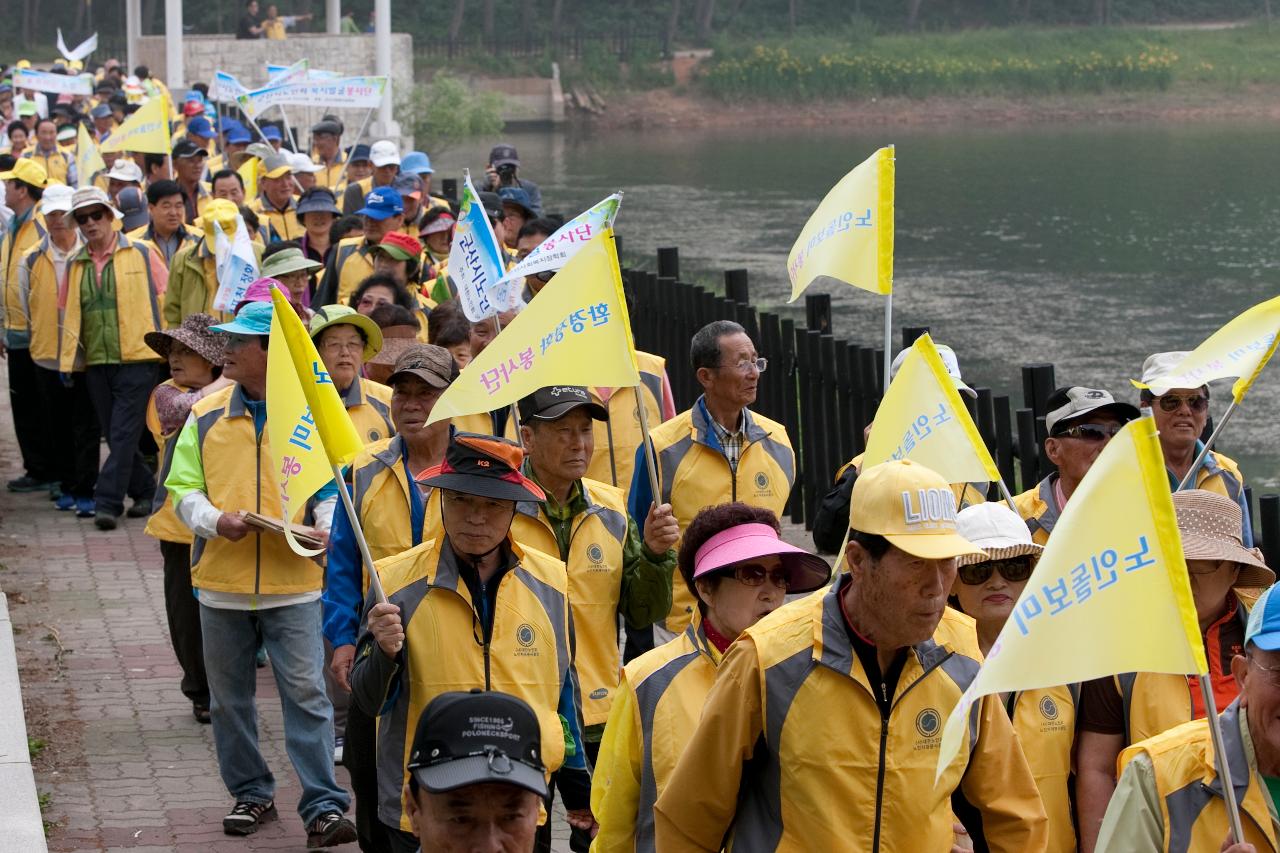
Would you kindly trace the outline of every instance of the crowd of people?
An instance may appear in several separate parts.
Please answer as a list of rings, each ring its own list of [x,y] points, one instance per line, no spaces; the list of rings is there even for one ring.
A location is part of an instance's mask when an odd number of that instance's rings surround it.
[[[703,394],[678,412],[662,356],[639,352],[636,387],[546,386],[511,407],[428,423],[437,400],[501,331],[462,312],[447,267],[459,202],[433,193],[430,157],[386,140],[348,140],[342,120],[326,115],[302,144],[268,127],[256,143],[244,124],[213,111],[199,86],[177,101],[141,68],[128,77],[111,61],[97,69],[95,96],[52,98],[0,84],[9,148],[0,155],[4,353],[23,473],[7,486],[110,531],[135,518],[159,544],[169,631],[195,722],[209,725],[231,804],[222,831],[245,837],[276,816],[274,773],[262,757],[254,699],[257,668],[272,667],[310,848],[357,843],[363,851],[550,850],[552,801],[561,798],[575,850],[993,850],[998,851],[1277,850],[1280,785],[1280,597],[1256,548],[1239,466],[1216,450],[1202,457],[1209,387],[1143,391],[1133,405],[1100,388],[1062,387],[1049,398],[1044,451],[1056,471],[1006,504],[986,501],[987,484],[953,484],[912,460],[841,467],[814,523],[814,545],[838,564],[784,541],[779,521],[797,476],[788,427],[752,411],[767,360],[740,324],[714,321],[692,336],[687,363]],[[981,699],[970,714],[961,755],[934,780],[942,725],[991,649],[1066,505],[1110,438],[1147,410],[1157,425],[1247,838],[1228,846],[1226,808],[1196,679],[1141,672]],[[322,556],[302,557],[260,519],[284,520],[267,441],[267,364],[275,287],[305,325],[365,447],[338,480],[317,491],[300,522]],[[523,258],[560,227],[511,145],[495,145],[487,162],[480,199],[510,264]],[[148,96],[172,99],[172,155],[113,153],[97,175],[75,175],[78,127],[102,140]],[[261,275],[230,310],[217,310],[216,233],[247,232]],[[1161,352],[1141,366],[1144,383],[1169,375],[1184,353]],[[970,392],[953,350],[937,348],[960,393]],[[555,281],[552,271],[525,278],[526,301]],[[259,192],[246,198],[245,164]]]

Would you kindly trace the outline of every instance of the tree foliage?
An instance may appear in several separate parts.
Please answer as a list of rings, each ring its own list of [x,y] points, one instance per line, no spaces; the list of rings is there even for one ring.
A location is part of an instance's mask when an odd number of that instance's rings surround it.
[[[462,81],[447,73],[441,72],[436,74],[431,83],[414,87],[400,99],[396,114],[408,132],[412,133],[417,147],[436,155],[456,144],[475,137],[492,136],[500,132],[503,126],[501,96],[492,92],[472,92]]]

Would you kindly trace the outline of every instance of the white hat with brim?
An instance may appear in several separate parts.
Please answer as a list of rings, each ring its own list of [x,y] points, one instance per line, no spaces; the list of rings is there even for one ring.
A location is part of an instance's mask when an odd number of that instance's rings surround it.
[[[958,532],[974,545],[982,549],[983,554],[968,554],[957,557],[957,565],[961,566],[1022,556],[1039,556],[1044,547],[1033,542],[1030,532],[1023,520],[1003,503],[987,502],[967,507],[959,512],[956,519]]]
[[[68,186],[60,184],[51,184],[44,192],[40,201],[40,214],[45,215],[53,213],[68,213],[72,208],[72,203],[75,190]]]
[[[935,344],[935,348],[948,373],[952,377],[956,390],[976,400],[978,394],[964,382],[962,378],[957,358],[952,348],[944,344]],[[897,373],[911,348],[909,347],[898,353],[891,364],[890,373],[891,380]]]
[[[89,186],[75,190],[70,209],[71,213],[96,206],[102,206],[108,209],[112,214],[114,219],[123,219],[123,213],[112,204],[110,199],[104,190],[95,186]]]
[[[1153,354],[1145,360],[1142,369],[1141,384],[1149,386],[1158,381],[1173,374],[1174,369],[1180,365],[1190,353],[1189,351],[1174,351]],[[1154,397],[1162,396],[1171,388],[1166,388],[1157,393],[1155,389],[1149,389]],[[1177,386],[1180,387],[1201,387],[1199,384],[1195,386]]]

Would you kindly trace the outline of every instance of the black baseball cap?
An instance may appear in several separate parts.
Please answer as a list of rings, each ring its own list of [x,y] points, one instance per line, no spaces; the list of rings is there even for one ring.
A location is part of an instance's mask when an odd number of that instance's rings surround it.
[[[585,386],[547,386],[539,389],[519,401],[519,413],[522,421],[537,420],[554,422],[576,408],[586,408],[588,414],[593,420],[606,421],[610,418],[607,409],[591,399]]]
[[[489,157],[489,162],[495,167],[510,165],[514,166],[518,168],[520,164],[517,151],[515,147],[507,144],[500,144],[492,147]]]
[[[503,693],[475,689],[469,692],[445,692],[431,700],[418,720],[407,767],[419,784],[431,793],[441,793],[476,784],[503,783],[526,789],[545,799],[548,793],[540,743],[540,724],[530,705],[517,697]]]
[[[184,159],[203,155],[208,156],[207,150],[199,147],[187,139],[182,139],[172,148],[172,157],[175,159]]]

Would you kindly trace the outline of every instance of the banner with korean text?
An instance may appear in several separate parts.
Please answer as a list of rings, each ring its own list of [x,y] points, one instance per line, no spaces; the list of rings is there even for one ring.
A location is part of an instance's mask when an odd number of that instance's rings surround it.
[[[638,385],[639,375],[612,232],[608,229],[587,243],[525,309],[468,365],[434,405],[428,424],[452,417],[497,409],[516,402],[541,387],[559,384],[620,387]]]
[[[516,263],[498,282],[522,282],[526,276],[549,270],[560,270],[580,248],[602,231],[612,228],[622,199],[622,193],[614,193],[561,226],[557,231],[532,250],[525,258]],[[517,294],[520,288],[513,288]]]
[[[505,268],[502,252],[484,207],[467,171],[465,174],[459,209],[451,245],[448,270],[456,285],[459,302],[467,318],[474,323],[494,316],[500,309],[493,297],[493,290]]]
[[[281,85],[269,85],[263,88],[241,94],[235,99],[247,116],[255,118],[272,106],[287,105],[309,106],[328,108],[358,108],[373,109],[380,105],[387,82],[387,77],[364,76],[325,80],[312,80],[306,79]]]
[[[74,76],[66,74],[58,74],[30,69],[14,68],[12,86],[16,89],[25,89],[61,95],[84,96],[92,95],[94,87],[93,76],[89,74]]]

